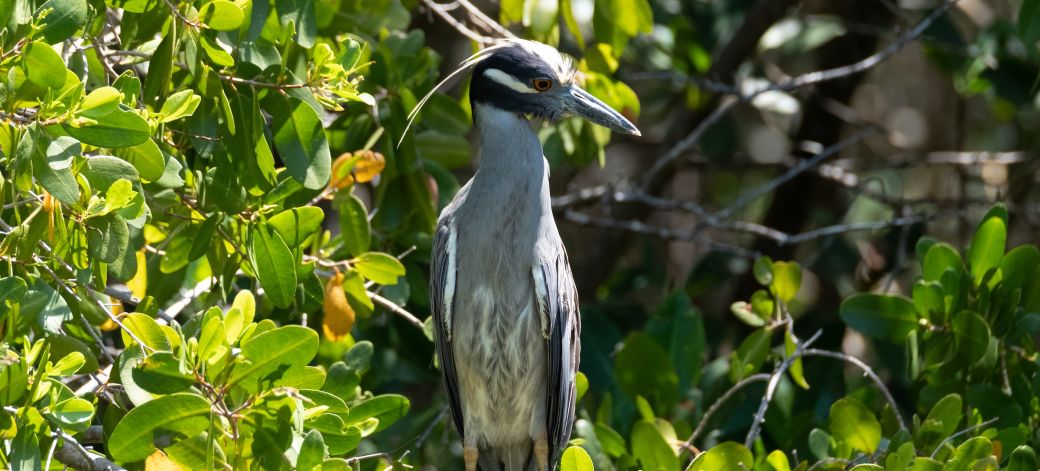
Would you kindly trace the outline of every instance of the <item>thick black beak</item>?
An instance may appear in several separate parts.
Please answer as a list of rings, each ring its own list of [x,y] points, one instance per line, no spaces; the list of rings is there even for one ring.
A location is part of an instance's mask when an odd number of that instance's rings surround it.
[[[616,132],[638,136],[642,135],[640,131],[622,115],[586,91],[572,84],[564,95],[564,100],[567,111],[595,123],[610,129]]]

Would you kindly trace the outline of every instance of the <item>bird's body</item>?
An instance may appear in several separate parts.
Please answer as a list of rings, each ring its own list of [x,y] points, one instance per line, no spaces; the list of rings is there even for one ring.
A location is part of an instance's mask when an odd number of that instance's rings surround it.
[[[456,287],[467,286],[466,292],[455,291],[451,348],[457,374],[465,441],[478,449],[482,463],[502,462],[506,470],[519,471],[538,463],[533,451],[535,439],[544,438],[549,449],[547,414],[548,334],[539,305],[534,271],[567,255],[553,220],[549,199],[547,166],[538,141],[527,120],[507,112],[485,108],[477,113],[481,142],[481,164],[477,173],[440,217],[437,236],[446,246],[451,240],[451,231],[455,231]],[[572,315],[567,334],[576,338],[577,316]],[[578,362],[572,361],[566,371],[571,382]],[[466,198],[469,194],[489,195],[480,200]],[[565,274],[569,285],[574,286],[569,273]],[[566,296],[574,298],[573,287]],[[510,139],[495,139],[504,135]]]
[[[580,324],[576,292],[565,249],[553,219],[548,183],[548,168],[539,140],[524,113],[553,118],[568,111],[602,121],[605,105],[570,83],[574,72],[553,48],[536,43],[518,42],[490,54],[475,69],[471,89],[474,119],[480,138],[480,165],[478,171],[441,213],[435,234],[431,265],[431,303],[433,307],[437,351],[455,427],[462,436],[467,471],[509,471],[550,470],[570,436],[574,418],[575,378],[578,366]],[[636,128],[611,110],[621,129],[631,132]]]

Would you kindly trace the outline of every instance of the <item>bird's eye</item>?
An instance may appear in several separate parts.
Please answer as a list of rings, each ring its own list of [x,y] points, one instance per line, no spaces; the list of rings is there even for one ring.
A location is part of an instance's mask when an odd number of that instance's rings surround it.
[[[535,90],[539,92],[543,92],[549,90],[553,85],[551,80],[542,78],[540,79],[533,79],[532,84]]]

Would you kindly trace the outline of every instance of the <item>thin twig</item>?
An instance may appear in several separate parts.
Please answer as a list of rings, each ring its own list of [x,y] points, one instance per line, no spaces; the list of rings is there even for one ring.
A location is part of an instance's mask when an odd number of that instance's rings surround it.
[[[805,341],[798,344],[794,352],[783,361],[773,372],[769,380],[766,391],[761,400],[757,411],[753,419],[745,440],[745,447],[750,448],[759,434],[761,429],[761,425],[765,419],[765,414],[781,378],[794,362],[800,358],[807,347],[816,341],[822,334],[822,329],[817,331],[814,335]]]
[[[368,293],[372,300],[405,319],[420,329],[425,329],[424,323],[415,316],[392,301],[376,293],[370,292]]]
[[[643,187],[648,188],[658,185],[660,177],[673,166],[677,159],[696,144],[706,129],[722,118],[725,113],[740,101],[748,102],[763,93],[770,91],[790,91],[808,85],[849,76],[871,68],[893,56],[909,43],[916,39],[940,16],[959,0],[946,0],[913,28],[904,33],[882,50],[857,62],[845,66],[803,74],[780,83],[773,83],[747,93],[742,93],[738,87],[720,83],[713,83],[711,88],[732,95],[727,99],[723,100],[713,112],[702,120],[692,132],[677,143],[665,154],[654,163],[643,182]],[[705,79],[695,79],[699,83],[709,81]]]
[[[838,153],[848,147],[874,134],[878,131],[876,127],[865,127],[852,135],[826,148],[811,158],[802,161],[781,175],[743,194],[726,207],[712,215],[712,219],[721,220],[726,219],[740,209],[761,196],[772,191],[805,171],[818,165],[828,158]]]
[[[930,456],[933,460],[937,454],[946,444],[959,437],[967,434],[975,430],[977,430],[993,424],[999,421],[1000,417],[995,417],[984,422],[966,428],[951,435],[942,441],[933,451]]]
[[[732,245],[719,242],[692,231],[680,231],[666,227],[648,224],[638,220],[622,220],[606,217],[591,216],[587,214],[572,210],[565,210],[564,219],[573,223],[586,226],[618,230],[653,236],[667,240],[674,240],[692,242],[704,245],[709,248],[729,253],[743,258],[754,259],[760,256],[759,252]]]
[[[692,446],[693,442],[699,437],[709,423],[711,418],[721,409],[722,405],[738,392],[749,385],[758,382],[765,382],[769,381],[772,375],[765,373],[758,373],[747,377],[733,385],[715,401],[703,415],[698,425],[687,440],[683,444],[683,448]]]
[[[909,430],[894,398],[891,393],[877,374],[867,365],[856,357],[840,352],[816,349],[806,349],[803,353],[804,357],[812,356],[832,358],[844,361],[852,364],[860,368],[875,384],[881,391],[885,397],[898,421],[902,430]]]
[[[457,31],[461,34],[472,40],[481,44],[488,44],[493,43],[495,39],[480,34],[474,31],[452,16],[444,5],[438,3],[432,0],[423,0],[423,4],[427,6],[430,10],[439,16]]]
[[[64,442],[61,447],[57,448],[54,453],[54,458],[70,468],[89,471],[100,471],[104,470],[113,471],[124,471],[124,468],[103,457],[97,457],[93,456],[71,436],[66,433],[62,432],[61,437]]]

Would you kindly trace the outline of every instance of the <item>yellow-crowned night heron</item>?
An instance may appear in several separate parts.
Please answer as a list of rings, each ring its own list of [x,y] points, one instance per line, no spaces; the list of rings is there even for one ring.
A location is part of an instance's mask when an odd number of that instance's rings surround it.
[[[568,259],[552,215],[548,179],[548,167],[538,138],[526,116],[552,120],[571,113],[619,132],[640,135],[636,127],[618,113],[576,85],[573,65],[552,47],[529,41],[508,41],[475,54],[448,78],[473,67],[470,95],[474,120],[479,134],[481,158],[478,171],[439,216],[432,255],[431,296],[439,361],[454,423],[463,440],[466,471],[516,471],[552,469],[570,435],[574,418],[575,377],[578,367],[580,324],[576,293]]]

